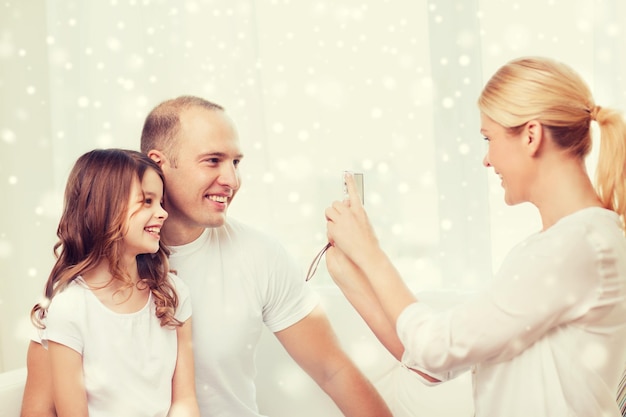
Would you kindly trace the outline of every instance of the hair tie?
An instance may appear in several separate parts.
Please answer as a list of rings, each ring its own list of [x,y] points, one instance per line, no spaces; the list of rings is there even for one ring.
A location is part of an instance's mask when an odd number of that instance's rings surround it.
[[[601,108],[601,106],[598,106],[596,105],[589,111],[591,120],[597,120],[597,116]]]

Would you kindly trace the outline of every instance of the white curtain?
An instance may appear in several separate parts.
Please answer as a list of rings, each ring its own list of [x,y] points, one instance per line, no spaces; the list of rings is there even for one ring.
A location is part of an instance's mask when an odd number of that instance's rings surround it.
[[[625,51],[626,6],[618,0],[531,0],[520,2],[500,0],[440,1],[413,0],[335,1],[254,0],[6,0],[0,9],[0,371],[23,366],[30,329],[27,312],[39,296],[53,260],[52,251],[66,177],[77,156],[96,147],[138,148],[142,123],[148,111],[162,100],[185,94],[198,95],[224,105],[237,124],[245,153],[241,168],[245,182],[229,214],[278,236],[301,263],[304,270],[325,241],[324,208],[341,196],[341,172],[347,169],[365,173],[366,205],[381,241],[414,291],[474,289],[487,282],[507,251],[518,240],[537,229],[539,222],[532,206],[505,207],[496,175],[481,166],[484,150],[475,101],[486,79],[507,60],[523,55],[546,55],[568,62],[590,83],[599,105],[626,108]],[[335,291],[322,263],[311,285],[331,294]],[[334,325],[344,328],[347,318],[331,315]]]

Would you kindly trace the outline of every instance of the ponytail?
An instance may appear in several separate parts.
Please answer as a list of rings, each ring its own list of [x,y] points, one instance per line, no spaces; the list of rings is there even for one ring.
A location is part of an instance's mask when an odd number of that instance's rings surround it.
[[[626,123],[622,115],[613,109],[596,106],[591,113],[591,117],[596,120],[600,128],[600,141],[598,161],[596,172],[596,189],[605,208],[615,211],[620,216],[623,230],[626,226]]]

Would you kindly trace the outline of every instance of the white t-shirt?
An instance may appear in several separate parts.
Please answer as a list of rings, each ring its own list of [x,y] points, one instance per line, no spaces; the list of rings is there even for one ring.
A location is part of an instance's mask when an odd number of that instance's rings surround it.
[[[229,219],[223,227],[209,228],[196,240],[186,245],[173,247],[170,262],[172,267],[189,287],[194,314],[193,331],[195,361],[196,389],[202,417],[259,417],[254,379],[256,373],[255,352],[264,325],[274,332],[285,329],[308,315],[319,302],[319,297],[306,285],[304,272],[277,241],[233,219]]]
[[[88,287],[82,278],[78,277],[52,299],[46,319],[46,327],[41,336],[43,345],[47,346],[48,340],[68,346],[82,355],[85,386],[88,398],[89,417],[149,417],[166,416],[171,404],[172,380],[177,358],[177,334],[174,328],[161,326],[155,314],[155,306],[151,292],[145,306],[138,312],[127,314],[116,313],[104,306]],[[192,316],[188,287],[178,278],[170,274],[179,298],[179,305],[175,317],[182,322]]]
[[[437,313],[418,302],[407,307],[398,319],[397,331],[406,349],[403,361],[408,367],[424,371],[444,380],[472,367],[476,416],[501,417],[620,416],[616,402],[617,387],[626,358],[626,242],[616,213],[598,208],[587,208],[564,218],[547,230],[529,237],[510,252],[489,289],[479,296],[448,312]]]

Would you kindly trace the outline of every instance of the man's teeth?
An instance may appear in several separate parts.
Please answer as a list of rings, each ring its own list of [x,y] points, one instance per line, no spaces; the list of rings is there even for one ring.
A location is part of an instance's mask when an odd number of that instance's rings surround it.
[[[213,201],[222,203],[226,203],[228,199],[226,196],[209,195],[208,198]]]

